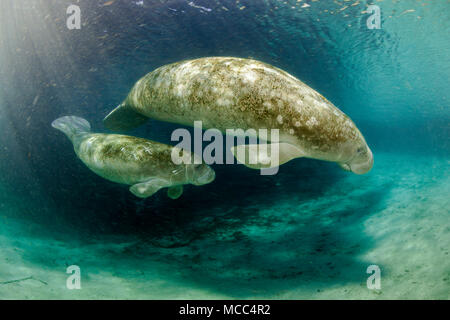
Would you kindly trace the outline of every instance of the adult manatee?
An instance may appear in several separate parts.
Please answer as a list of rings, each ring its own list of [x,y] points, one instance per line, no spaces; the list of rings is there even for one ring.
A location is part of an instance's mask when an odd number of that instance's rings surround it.
[[[178,62],[160,67],[142,78],[135,84],[125,100],[104,119],[105,127],[114,130],[127,130],[142,124],[149,118],[192,126],[194,121],[203,121],[203,128],[215,128],[224,132],[228,129],[239,128],[244,130],[251,129],[279,129],[279,141],[271,141],[278,144],[279,156],[279,165],[294,158],[305,157],[336,162],[344,169],[362,175],[372,168],[373,156],[363,136],[351,119],[319,93],[288,73],[265,63],[254,60],[229,57],[210,57]],[[242,154],[248,155],[252,150],[249,145],[234,147],[232,152],[240,162],[247,163]],[[256,155],[256,159],[265,157]]]

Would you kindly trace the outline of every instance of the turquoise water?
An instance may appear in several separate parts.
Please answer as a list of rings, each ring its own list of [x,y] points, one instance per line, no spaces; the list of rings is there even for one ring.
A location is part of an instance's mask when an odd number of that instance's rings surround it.
[[[0,5],[0,181],[0,298],[51,299],[167,299],[234,298],[314,299],[448,299],[450,290],[449,151],[450,2],[446,1],[380,1],[381,29],[367,29],[367,1],[192,1],[142,1],[79,1],[83,22],[80,30],[68,30],[65,23],[68,1],[35,1],[2,1]],[[49,125],[61,115],[74,114],[88,119],[95,130],[106,132],[101,119],[124,98],[136,80],[159,66],[184,59],[221,55],[258,59],[284,69],[320,92],[354,120],[374,153],[375,165],[369,174],[358,176],[341,170],[336,164],[300,158],[281,166],[277,176],[264,176],[240,165],[228,166],[215,165],[216,179],[211,185],[187,187],[182,197],[172,201],[162,192],[145,200],[134,197],[125,186],[103,180],[87,169],[75,156],[69,141]],[[151,121],[129,134],[169,143],[174,125]],[[81,270],[81,290],[66,289],[67,266],[78,265]],[[381,268],[381,289],[368,290],[366,268],[374,264]]]

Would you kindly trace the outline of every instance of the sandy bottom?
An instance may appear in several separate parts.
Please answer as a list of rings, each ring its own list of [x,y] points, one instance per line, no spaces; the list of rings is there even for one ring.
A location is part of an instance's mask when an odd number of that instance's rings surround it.
[[[7,201],[13,198],[3,191],[0,209],[0,299],[9,299],[251,299],[450,299],[450,293],[450,196],[449,161],[445,159],[382,154],[376,154],[374,170],[368,175],[358,176],[342,172],[334,182],[323,188],[304,186],[312,183],[308,177],[300,177],[291,183],[277,183],[271,187],[260,186],[263,194],[246,202],[213,205],[201,215],[197,215],[166,234],[160,232],[158,237],[145,237],[131,234],[111,235],[82,234],[79,230],[73,230],[74,237],[65,229],[64,236],[46,235],[45,228],[13,216],[24,216],[16,211],[23,210]],[[66,267],[77,264],[81,270],[81,290],[66,289]],[[381,289],[367,289],[367,267],[374,264],[381,268]],[[280,182],[289,175],[292,164],[281,167]],[[246,199],[245,187],[241,198]],[[298,186],[298,194],[291,191]]]

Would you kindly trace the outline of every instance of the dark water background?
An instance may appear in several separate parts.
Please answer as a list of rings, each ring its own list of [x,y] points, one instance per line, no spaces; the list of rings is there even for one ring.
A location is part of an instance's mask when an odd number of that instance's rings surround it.
[[[363,12],[370,1],[329,1],[194,0],[195,8],[187,1],[112,1],[79,1],[82,17],[82,30],[68,30],[66,26],[66,8],[74,1],[58,0],[1,0],[0,5],[0,182],[6,191],[0,197],[2,207],[15,205],[21,210],[2,214],[3,220],[14,219],[30,225],[28,232],[34,236],[89,241],[108,236],[132,236],[160,246],[181,246],[206,236],[217,228],[233,229],[235,225],[258,224],[259,208],[275,205],[284,199],[301,202],[322,196],[347,174],[339,170],[335,164],[309,160],[296,161],[283,166],[278,175],[266,177],[240,166],[215,166],[217,177],[213,184],[199,188],[187,188],[182,198],[174,202],[161,193],[146,200],[139,200],[130,194],[127,187],[105,181],[88,170],[75,156],[69,141],[49,125],[53,120],[63,115],[77,115],[89,120],[94,131],[105,131],[101,121],[111,109],[121,102],[138,79],[159,66],[181,60],[207,56],[232,56],[257,59],[286,70],[320,92],[354,120],[374,152],[376,168],[378,153],[401,154],[411,157],[429,155],[446,158],[449,154],[450,46],[450,5],[448,1],[378,1],[382,12],[382,29],[370,31],[365,24],[369,14]],[[357,230],[365,217],[385,204],[382,200],[388,188],[391,173],[387,173],[382,187],[343,210],[332,213],[336,228],[323,227],[312,218],[307,223],[313,231],[307,243],[316,243],[318,251],[358,244],[362,251],[372,246],[371,240]],[[174,125],[151,121],[129,133],[168,143]],[[358,264],[351,251],[341,256],[350,271]],[[313,238],[320,239],[323,233],[328,233],[328,240],[321,248]],[[350,222],[353,228],[352,240],[345,237],[344,231]],[[264,267],[271,262],[259,256],[252,258]],[[232,233],[233,237],[223,243],[231,246],[241,235]],[[323,262],[319,254],[312,263],[319,265]],[[303,231],[298,228],[292,230],[292,238]],[[205,281],[214,282],[215,276],[209,275]],[[362,179],[350,188],[357,188]]]

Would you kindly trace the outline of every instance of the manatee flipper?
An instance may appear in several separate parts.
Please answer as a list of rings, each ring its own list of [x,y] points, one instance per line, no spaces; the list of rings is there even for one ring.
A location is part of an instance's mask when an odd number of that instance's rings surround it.
[[[173,199],[177,199],[182,195],[183,191],[183,186],[181,185],[176,185],[178,186],[173,186],[168,188],[167,194],[169,198]]]
[[[151,196],[162,188],[170,186],[170,183],[166,180],[158,178],[152,178],[144,182],[135,184],[130,187],[130,192],[134,194],[136,196],[142,198],[146,198]]]
[[[147,117],[136,112],[130,107],[123,103],[117,107],[106,116],[103,121],[104,125],[110,130],[123,131],[129,130],[139,126],[148,120]]]
[[[271,144],[256,144],[240,145],[232,147],[231,151],[236,159],[241,163],[250,168],[255,169],[273,168],[283,164],[293,159],[306,156],[298,147],[288,143],[273,143]],[[279,157],[275,157],[277,153]]]
[[[340,163],[338,164],[343,170],[351,172],[351,169],[349,165],[345,163]]]

